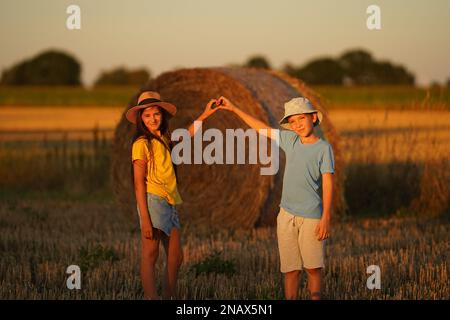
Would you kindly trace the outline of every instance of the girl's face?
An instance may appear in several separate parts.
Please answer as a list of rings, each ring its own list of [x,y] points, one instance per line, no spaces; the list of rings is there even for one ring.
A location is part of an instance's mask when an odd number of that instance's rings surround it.
[[[149,131],[153,132],[158,131],[161,125],[162,121],[162,113],[159,108],[160,107],[154,106],[150,107],[149,107],[144,110],[141,116],[143,122],[148,129]]]
[[[317,116],[316,112],[311,114],[299,114],[291,116],[287,119],[293,131],[298,135],[302,137],[307,137],[313,133],[314,125],[315,121],[317,121]]]

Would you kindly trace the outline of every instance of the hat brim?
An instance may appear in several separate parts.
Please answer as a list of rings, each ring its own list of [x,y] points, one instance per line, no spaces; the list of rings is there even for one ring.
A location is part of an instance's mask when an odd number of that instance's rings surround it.
[[[291,116],[299,114],[312,113],[317,113],[317,115],[318,119],[314,125],[315,126],[317,126],[322,122],[323,116],[322,112],[318,110],[314,110],[314,111],[298,113],[294,113],[285,115],[279,122],[280,126],[286,129],[291,130],[293,130],[292,129],[287,119]]]
[[[137,114],[140,109],[145,109],[149,107],[157,106],[162,108],[167,111],[170,117],[175,116],[177,109],[173,104],[166,102],[155,102],[143,105],[138,105],[131,108],[127,111],[125,116],[127,120],[134,124],[136,124],[136,118]]]

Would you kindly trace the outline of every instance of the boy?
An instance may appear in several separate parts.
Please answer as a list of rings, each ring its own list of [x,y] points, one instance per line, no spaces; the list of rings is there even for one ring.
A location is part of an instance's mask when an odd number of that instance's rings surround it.
[[[285,104],[285,115],[280,121],[280,125],[286,129],[279,132],[279,145],[286,154],[286,161],[280,210],[277,217],[277,232],[281,271],[284,275],[284,286],[286,299],[298,299],[299,275],[300,270],[305,269],[308,279],[308,286],[312,300],[319,300],[321,296],[321,271],[324,266],[324,240],[329,237],[333,190],[334,157],[332,149],[329,143],[323,140],[314,133],[314,128],[322,121],[322,114],[312,106],[308,99],[301,97],[296,97]],[[268,130],[260,133],[272,138],[271,130],[275,130],[259,120],[254,118],[237,107],[225,97],[220,97],[221,104],[219,107],[233,112],[252,128],[257,130],[264,129]],[[320,193],[322,188],[322,200]]]

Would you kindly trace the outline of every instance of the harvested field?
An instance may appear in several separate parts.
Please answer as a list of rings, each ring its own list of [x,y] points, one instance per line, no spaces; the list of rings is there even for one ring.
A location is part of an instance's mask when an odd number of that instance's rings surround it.
[[[139,231],[136,211],[126,217],[115,202],[109,180],[111,164],[111,135],[105,136],[109,125],[120,121],[124,107],[96,108],[97,113],[85,113],[91,107],[72,107],[74,116],[48,124],[48,113],[36,112],[13,113],[7,120],[12,124],[8,129],[17,135],[7,140],[3,130],[5,120],[0,106],[0,269],[0,298],[5,299],[141,299],[143,295],[139,275]],[[442,110],[393,110],[386,105],[387,110],[333,108],[327,113],[340,136],[341,153],[345,164],[345,185],[349,216],[333,220],[332,238],[328,242],[323,297],[330,299],[448,299],[449,293],[449,183],[448,170],[450,113]],[[181,214],[185,262],[180,272],[179,293],[181,299],[282,299],[282,278],[279,272],[275,228],[269,227],[248,229],[232,228],[213,228],[197,223],[187,214]],[[72,292],[66,288],[66,269],[71,263],[83,267],[82,290]],[[366,268],[373,263],[381,267],[381,290],[368,290]],[[43,136],[28,132],[25,140],[19,123],[30,123],[28,130],[39,130]],[[183,125],[187,125],[200,113],[198,108],[185,117]],[[303,274],[300,292],[301,300],[308,297]],[[66,108],[54,105],[48,112],[64,112]],[[111,117],[108,125],[100,121],[105,113]],[[227,119],[228,123],[244,128],[244,123],[234,123],[235,119]],[[84,134],[63,128],[83,128]],[[160,276],[163,265],[159,262],[158,271]],[[54,131],[52,140],[48,130]],[[217,115],[217,120],[228,115]],[[218,193],[221,197],[228,191]]]
[[[0,299],[143,299],[139,273],[140,242],[137,215],[131,220],[122,215],[114,204],[98,201],[38,200],[4,201],[0,203],[0,226],[2,236],[0,242]],[[324,275],[324,297],[328,299],[446,299],[450,296],[448,251],[449,221],[403,217],[384,219],[364,219],[356,218],[343,222],[336,221],[333,225],[333,236],[327,244],[327,257]],[[183,226],[184,262],[180,272],[179,293],[181,299],[283,299],[282,278],[279,270],[276,231],[273,227],[248,230],[236,229],[210,229],[190,222],[188,217],[181,216]],[[69,290],[66,286],[66,269],[71,263],[82,267],[82,290]],[[381,270],[381,290],[369,290],[366,285],[368,275],[365,270],[371,265],[379,265]],[[300,289],[300,299],[309,299],[303,274]],[[158,279],[162,278],[163,262],[158,262]],[[213,255],[215,259],[207,268],[199,266],[210,260]]]

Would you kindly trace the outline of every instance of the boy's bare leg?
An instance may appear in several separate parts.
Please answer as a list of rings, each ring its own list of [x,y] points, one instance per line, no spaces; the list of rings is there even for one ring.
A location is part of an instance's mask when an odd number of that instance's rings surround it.
[[[321,298],[321,274],[322,268],[317,268],[315,269],[305,269],[308,279],[308,288],[310,292],[311,298],[313,300],[320,300]]]
[[[299,278],[300,271],[299,270],[295,270],[295,271],[288,272],[284,274],[285,278],[284,277],[285,295],[286,300],[294,300],[298,298]]]

